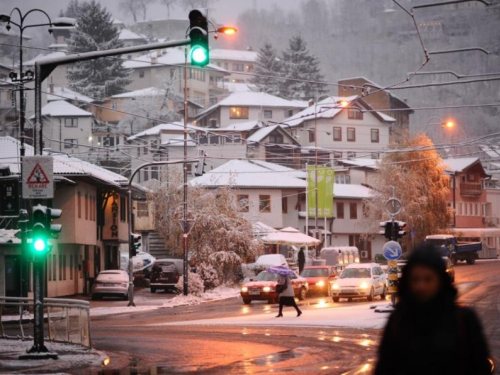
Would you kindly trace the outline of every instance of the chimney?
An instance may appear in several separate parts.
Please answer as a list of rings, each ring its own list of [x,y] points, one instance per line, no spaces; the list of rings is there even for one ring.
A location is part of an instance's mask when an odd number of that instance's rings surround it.
[[[151,63],[156,64],[158,63],[158,59],[157,56],[152,56],[151,59]]]
[[[310,107],[315,105],[315,103],[314,99],[309,99],[308,104],[309,108]]]
[[[55,84],[51,83],[49,85],[49,90],[52,95],[54,92],[54,85]]]

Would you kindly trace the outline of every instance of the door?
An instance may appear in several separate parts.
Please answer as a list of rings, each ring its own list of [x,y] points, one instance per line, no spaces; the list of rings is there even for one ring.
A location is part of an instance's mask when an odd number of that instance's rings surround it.
[[[18,297],[21,295],[20,284],[20,256],[12,255],[5,255],[5,290],[6,296],[11,297]]]

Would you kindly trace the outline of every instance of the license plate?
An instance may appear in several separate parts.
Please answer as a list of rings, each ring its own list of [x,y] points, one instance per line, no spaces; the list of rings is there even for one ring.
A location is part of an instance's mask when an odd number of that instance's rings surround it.
[[[260,295],[260,291],[249,291],[249,295]]]
[[[345,289],[346,290],[341,290],[341,293],[353,293],[354,291],[353,290],[349,290]]]
[[[110,287],[112,287],[116,285],[112,283],[111,283],[104,283],[103,286]]]

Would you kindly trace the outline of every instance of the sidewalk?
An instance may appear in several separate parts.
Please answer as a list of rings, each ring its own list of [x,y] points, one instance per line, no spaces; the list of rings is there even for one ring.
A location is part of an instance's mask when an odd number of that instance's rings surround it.
[[[33,344],[32,340],[27,341],[0,339],[0,374],[10,374],[18,372],[29,373],[54,373],[93,367],[96,368],[101,368],[109,363],[109,358],[105,353],[92,349],[88,349],[75,345],[46,342],[45,344],[49,351],[54,352],[58,354],[58,360],[49,359],[37,360],[18,360],[19,355],[25,354],[31,348]]]

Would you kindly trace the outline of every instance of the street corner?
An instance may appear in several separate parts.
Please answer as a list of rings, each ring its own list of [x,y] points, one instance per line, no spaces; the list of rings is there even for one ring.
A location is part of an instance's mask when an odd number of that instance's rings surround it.
[[[48,372],[47,373],[76,371],[85,368],[104,368],[110,364],[110,357],[104,352],[77,345],[49,342],[45,342],[51,356],[57,355],[57,359],[50,358],[38,359],[34,356],[30,359],[19,359],[32,347],[33,343],[31,340],[26,340],[0,339],[0,373],[7,374],[24,373],[34,371],[38,373]]]

